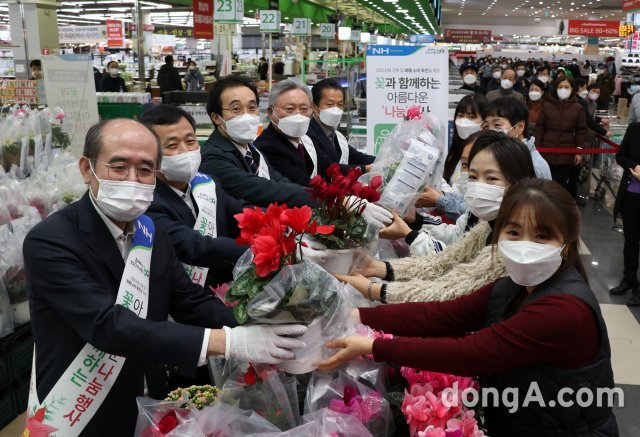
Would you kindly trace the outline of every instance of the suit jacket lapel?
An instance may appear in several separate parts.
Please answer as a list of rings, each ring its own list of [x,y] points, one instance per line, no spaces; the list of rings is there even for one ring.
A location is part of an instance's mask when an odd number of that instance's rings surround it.
[[[96,259],[101,260],[110,272],[116,285],[116,292],[121,280],[124,269],[124,261],[114,239],[109,230],[98,214],[91,201],[88,191],[78,202],[78,222],[79,228],[87,234],[86,242],[90,249],[94,252]]]
[[[183,199],[178,196],[178,194],[173,191],[169,185],[158,179],[157,182],[156,191],[164,198],[168,205],[176,211],[184,221],[188,225],[193,227],[195,224],[195,219],[191,211]],[[197,206],[191,195],[192,201],[197,210]]]
[[[319,139],[321,143],[321,147],[332,156],[332,162],[338,162],[340,158],[337,153],[336,146],[330,140],[314,116],[312,115],[311,119],[310,126],[313,131],[315,136]]]

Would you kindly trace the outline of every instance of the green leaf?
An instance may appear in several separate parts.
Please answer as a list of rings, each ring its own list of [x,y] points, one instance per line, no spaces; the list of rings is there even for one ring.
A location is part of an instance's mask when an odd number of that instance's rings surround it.
[[[233,307],[233,312],[236,319],[239,325],[246,323],[247,319],[247,302],[246,300],[244,301],[240,301],[237,306]]]

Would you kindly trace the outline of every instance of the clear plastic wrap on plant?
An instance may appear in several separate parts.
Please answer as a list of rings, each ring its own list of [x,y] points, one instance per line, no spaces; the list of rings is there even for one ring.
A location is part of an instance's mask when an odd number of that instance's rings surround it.
[[[304,423],[318,423],[320,432],[319,436],[363,437],[373,436],[362,423],[355,417],[351,415],[339,413],[328,408],[324,408],[311,413],[307,414],[302,417]]]
[[[188,409],[180,409],[177,402],[160,402],[154,399],[142,397],[135,399],[138,406],[138,416],[134,436],[137,437],[164,437],[177,436],[181,434],[171,434],[172,431],[185,424],[193,422],[196,416],[194,412]]]
[[[255,434],[263,435],[263,433],[280,432],[279,428],[254,411],[240,409],[224,403],[219,403],[213,406],[208,407],[200,411],[195,422],[198,431],[202,433],[206,436],[227,437],[242,437]]]
[[[314,373],[307,389],[307,394],[305,400],[305,415],[327,408],[333,411],[354,416],[365,426],[373,436],[388,436],[392,435],[394,427],[389,403],[381,393],[371,389],[350,376],[345,371],[339,371],[333,374],[326,374]]]

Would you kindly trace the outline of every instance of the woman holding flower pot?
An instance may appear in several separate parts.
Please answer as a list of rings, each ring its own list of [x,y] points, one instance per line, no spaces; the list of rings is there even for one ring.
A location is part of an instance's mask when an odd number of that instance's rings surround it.
[[[374,339],[352,336],[330,342],[329,347],[342,349],[333,356],[320,363],[320,370],[332,370],[363,354],[373,354],[375,361],[391,361],[404,366],[465,376],[481,376],[481,388],[494,390],[500,395],[497,403],[483,401],[488,435],[496,437],[555,435],[560,436],[618,436],[617,423],[612,411],[613,395],[604,404],[595,395],[614,388],[607,331],[597,300],[592,292],[578,251],[580,214],[570,195],[557,182],[535,179],[523,179],[508,188],[494,227],[493,241],[509,275],[483,287],[472,294],[447,302],[411,303],[358,309],[358,314],[362,323],[399,337],[392,339]],[[515,394],[515,405],[506,406],[505,396],[507,392]]]

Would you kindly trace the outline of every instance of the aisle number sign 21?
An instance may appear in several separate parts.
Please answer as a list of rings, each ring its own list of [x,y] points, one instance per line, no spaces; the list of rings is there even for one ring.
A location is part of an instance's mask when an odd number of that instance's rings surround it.
[[[321,39],[334,39],[335,37],[335,24],[333,23],[321,23],[320,25],[320,29]]]
[[[292,34],[302,36],[311,36],[311,19],[307,18],[294,18],[293,23],[293,29]]]
[[[260,10],[259,17],[260,15],[260,32],[280,32],[280,11],[272,10]]]
[[[242,23],[244,15],[244,0],[215,0],[214,15],[214,19],[216,23]]]

